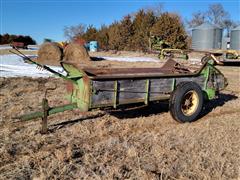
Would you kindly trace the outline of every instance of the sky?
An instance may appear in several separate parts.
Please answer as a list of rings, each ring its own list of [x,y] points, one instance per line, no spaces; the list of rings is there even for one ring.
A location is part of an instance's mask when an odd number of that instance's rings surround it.
[[[119,20],[126,15],[133,13],[142,8],[149,7],[153,7],[163,2],[164,9],[165,11],[174,12],[180,14],[184,20],[191,18],[192,13],[200,11],[207,11],[209,4],[216,3],[221,3],[226,11],[230,12],[230,17],[235,21],[240,21],[240,0],[195,0],[168,0],[163,1],[153,0],[106,0],[102,1],[92,0],[1,0],[0,15],[0,34],[6,34],[4,33],[14,34],[29,35],[39,43],[42,43],[44,38],[48,38],[57,41],[62,41],[66,40],[63,30],[65,26],[70,26],[82,23],[87,25],[91,24],[98,28],[103,24],[110,25],[114,20]]]

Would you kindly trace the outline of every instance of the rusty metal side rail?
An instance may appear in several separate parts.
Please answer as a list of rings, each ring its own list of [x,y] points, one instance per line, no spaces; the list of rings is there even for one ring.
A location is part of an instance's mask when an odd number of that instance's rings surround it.
[[[72,63],[68,62],[61,62],[62,67],[68,72],[68,70],[66,70],[65,66],[70,66],[74,67],[70,69],[74,69],[78,70],[76,77],[79,77],[86,76],[90,79],[95,80],[122,79],[132,79],[151,78],[155,78],[170,77],[174,78],[175,77],[185,77],[198,76],[206,66],[211,66],[213,65],[213,61],[207,61],[195,72],[191,72],[173,73],[168,73],[162,72],[156,73],[158,72],[152,73],[136,73],[128,74],[124,73],[120,74],[107,74],[102,73],[102,74],[95,75],[84,68],[83,69],[79,69],[77,66]],[[109,69],[105,69],[106,72]],[[161,69],[159,68],[158,68],[159,70]]]
[[[138,74],[132,73],[134,74],[118,75],[104,75],[90,76],[89,74],[89,78],[93,80],[99,80],[116,79],[131,79],[148,78],[158,78],[173,77],[171,78],[180,77],[187,77],[198,76],[206,66],[212,66],[212,64],[208,62],[205,62],[196,72],[178,73],[167,74],[161,73],[152,73],[142,74]],[[83,70],[86,74],[88,73]]]

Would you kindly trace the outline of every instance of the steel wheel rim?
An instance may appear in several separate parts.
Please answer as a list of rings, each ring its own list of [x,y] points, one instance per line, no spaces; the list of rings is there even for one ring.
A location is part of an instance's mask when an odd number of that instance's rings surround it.
[[[195,113],[198,107],[199,103],[199,99],[198,95],[195,91],[191,90],[193,91],[189,91],[185,94],[181,103],[181,109],[182,113],[186,116],[190,116]]]

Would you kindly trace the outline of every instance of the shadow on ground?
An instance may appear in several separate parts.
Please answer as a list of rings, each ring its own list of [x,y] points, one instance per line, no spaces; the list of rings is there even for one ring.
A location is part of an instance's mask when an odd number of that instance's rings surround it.
[[[152,105],[147,106],[137,107],[137,106],[134,108],[124,108],[119,110],[111,111],[108,113],[120,119],[129,118],[143,117],[147,117],[153,115],[162,113],[170,111],[169,110],[169,106],[168,101],[163,101],[165,102],[155,103],[150,104]],[[206,115],[216,108],[216,107],[223,106],[226,102],[234,100],[238,98],[238,97],[232,94],[220,94],[219,93],[218,98],[212,100],[204,103],[202,113],[200,114],[200,118]]]
[[[101,57],[90,57],[92,61],[98,61],[107,60]]]
[[[58,129],[61,129],[67,126],[70,126],[80,122],[82,121],[98,118],[103,116],[107,113],[102,112],[104,113],[99,113],[95,115],[85,116],[84,117],[71,120],[64,121],[59,123],[54,124],[49,126],[49,131],[52,132]]]
[[[152,103],[148,106],[144,105],[140,106],[123,106],[118,109],[115,110],[111,109],[106,110],[107,113],[111,115],[116,117],[119,119],[125,119],[141,117],[146,117],[166,112],[170,111],[169,110],[168,100],[163,102],[157,103]],[[237,96],[230,94],[219,94],[218,98],[215,99],[207,102],[205,102],[204,107],[201,114],[199,118],[201,118],[205,116],[216,108],[216,107],[223,106],[226,102],[234,100],[238,98]],[[99,113],[96,115],[88,116],[72,120],[66,121],[52,125],[51,126],[50,131],[55,131],[56,129],[60,129],[66,126],[72,125],[76,123],[78,123],[82,121],[87,120],[98,118],[104,116],[106,113],[102,112],[103,113]]]
[[[236,60],[234,61],[229,62],[227,61],[224,62],[224,66],[238,66],[239,68],[240,64],[240,60]]]
[[[163,101],[165,102],[153,103],[149,104],[148,106],[144,105],[140,106],[124,106],[119,109],[110,111],[108,111],[109,114],[114,116],[120,119],[130,118],[145,117],[166,112],[168,112],[169,108],[168,107],[168,101]]]
[[[236,95],[232,94],[220,94],[219,93],[218,98],[211,100],[212,101],[205,102],[202,112],[200,116],[200,118],[204,117],[205,116],[216,108],[220,106],[223,106],[226,102],[234,100],[238,98]]]
[[[105,112],[102,112],[95,115],[88,115],[81,118],[79,118],[71,120],[64,121],[59,123],[53,124],[49,126],[49,132],[53,132],[57,130],[58,129],[64,128],[64,127],[73,125],[82,121],[89,120],[97,118],[102,117],[107,113],[118,118],[119,119],[142,117],[147,117],[152,115],[161,113],[166,112],[168,112],[168,102],[163,102],[159,103],[153,103],[148,106],[144,105],[140,106],[132,106],[134,105],[129,106],[125,106],[119,107],[120,108],[115,110],[111,109],[105,109]]]

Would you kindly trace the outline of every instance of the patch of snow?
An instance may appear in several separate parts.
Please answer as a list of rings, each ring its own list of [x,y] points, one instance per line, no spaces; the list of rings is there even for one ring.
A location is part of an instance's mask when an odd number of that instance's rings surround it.
[[[11,49],[12,47],[8,45],[0,45],[0,50],[7,49]]]
[[[28,45],[28,49],[21,49],[21,51],[27,50],[25,51],[31,51],[31,50],[35,51],[39,49],[39,46],[37,45]],[[12,49],[13,48],[9,45],[0,45],[0,50],[8,49]]]
[[[28,45],[28,49],[26,50],[38,50],[39,48],[39,46],[37,45]]]
[[[32,64],[25,63],[23,59],[19,56],[10,54],[11,55],[0,55],[0,77],[25,77],[23,76],[32,77],[47,77],[54,76],[53,74],[45,70],[40,70],[36,68],[36,65]],[[159,62],[159,60],[153,58],[145,57],[109,57],[105,56],[107,57],[100,57],[98,58],[103,58],[105,60],[117,61],[134,62],[139,62],[143,61],[150,62]],[[58,72],[65,75],[66,73],[63,69],[62,67],[53,66],[49,66],[49,67]],[[29,55],[27,56],[31,57],[35,56]]]
[[[21,77],[25,76],[30,77],[47,77],[54,76],[53,74],[45,70],[40,70],[36,68],[37,66],[33,64],[24,63],[23,59],[20,57],[16,55],[1,55],[0,58],[0,77]],[[49,67],[58,72],[64,74],[66,74],[62,67],[53,66],[49,66]]]

